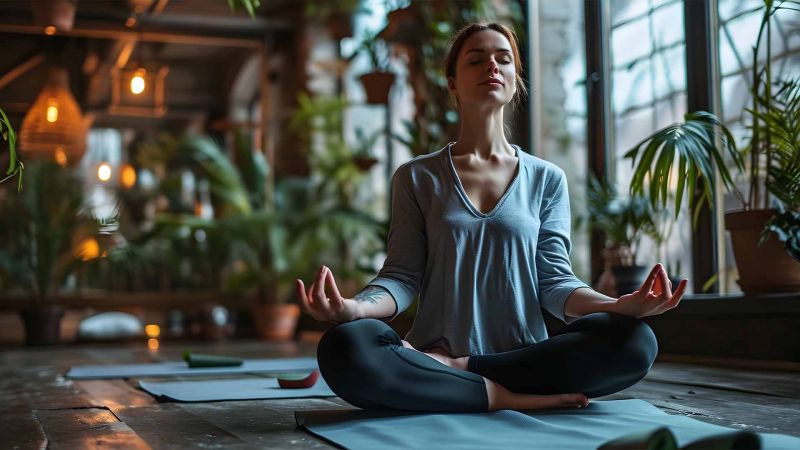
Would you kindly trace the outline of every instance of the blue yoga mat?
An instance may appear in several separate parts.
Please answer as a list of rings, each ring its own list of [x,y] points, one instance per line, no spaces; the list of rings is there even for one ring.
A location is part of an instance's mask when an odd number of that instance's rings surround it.
[[[72,379],[99,379],[122,378],[157,377],[204,375],[248,373],[272,373],[309,371],[319,368],[315,357],[300,357],[298,358],[287,358],[255,359],[245,360],[241,366],[204,368],[189,368],[186,362],[172,362],[140,364],[106,365],[82,365],[73,367],[67,372],[66,376]]]
[[[342,410],[295,411],[296,424],[313,434],[334,444],[349,449],[430,449],[434,444],[437,450],[483,449],[506,449],[517,448],[550,450],[557,449],[594,450],[608,441],[633,433],[666,426],[674,435],[680,447],[713,435],[741,430],[707,423],[688,417],[668,414],[647,402],[638,399],[591,401],[588,407],[580,409],[557,409],[528,411],[527,414],[511,410],[494,411],[487,413],[409,413],[388,411]],[[763,449],[800,449],[800,438],[775,433],[758,433]]]
[[[268,399],[304,398],[309,397],[336,397],[321,376],[311,388],[280,388],[277,378],[258,378],[188,381],[150,382],[140,381],[138,386],[152,395],[169,400],[181,402],[191,402]]]

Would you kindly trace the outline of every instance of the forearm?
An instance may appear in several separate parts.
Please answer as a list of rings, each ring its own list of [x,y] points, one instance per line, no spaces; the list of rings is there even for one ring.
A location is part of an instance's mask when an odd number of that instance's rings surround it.
[[[607,296],[597,292],[592,289],[583,287],[574,290],[567,299],[564,308],[565,315],[578,318],[596,312],[614,312],[614,305],[618,299]]]
[[[385,319],[394,316],[397,307],[394,299],[387,290],[379,286],[369,285],[352,298],[359,303],[360,309],[360,318],[372,318]]]

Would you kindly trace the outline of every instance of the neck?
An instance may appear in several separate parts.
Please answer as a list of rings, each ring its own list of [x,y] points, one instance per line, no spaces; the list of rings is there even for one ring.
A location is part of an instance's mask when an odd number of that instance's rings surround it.
[[[458,139],[451,149],[453,155],[466,155],[471,154],[481,159],[489,159],[493,156],[504,155],[514,156],[515,152],[506,139],[503,124],[503,107],[489,111],[473,108],[462,108],[460,130]]]

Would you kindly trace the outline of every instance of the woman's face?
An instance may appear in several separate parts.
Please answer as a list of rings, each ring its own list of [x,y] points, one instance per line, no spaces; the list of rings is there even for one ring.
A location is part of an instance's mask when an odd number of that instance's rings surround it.
[[[494,30],[485,30],[474,34],[466,40],[458,55],[455,71],[456,77],[448,77],[448,87],[454,93],[459,100],[461,107],[480,106],[488,105],[497,107],[510,103],[516,91],[515,67],[510,43],[502,34]]]

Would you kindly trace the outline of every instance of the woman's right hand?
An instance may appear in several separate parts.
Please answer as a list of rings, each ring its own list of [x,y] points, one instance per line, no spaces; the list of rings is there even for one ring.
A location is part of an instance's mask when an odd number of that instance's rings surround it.
[[[333,275],[329,268],[323,265],[307,291],[302,280],[296,279],[296,288],[301,304],[302,310],[317,320],[338,323],[353,321],[363,316],[360,303],[352,299],[343,298],[340,294]],[[326,284],[330,291],[330,296],[326,295],[325,288]]]

